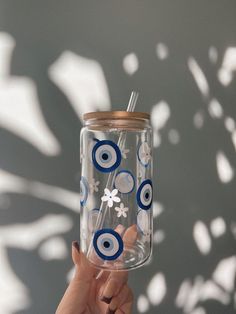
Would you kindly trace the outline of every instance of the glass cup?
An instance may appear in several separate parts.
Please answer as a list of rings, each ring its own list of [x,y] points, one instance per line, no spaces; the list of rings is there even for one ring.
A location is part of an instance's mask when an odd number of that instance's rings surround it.
[[[80,142],[81,171],[80,192],[80,236],[81,250],[85,253],[92,264],[98,268],[110,270],[126,270],[136,268],[142,265],[149,259],[152,249],[152,232],[153,228],[152,209],[153,190],[152,181],[153,164],[152,159],[152,130],[149,122],[150,118],[148,113],[120,111],[112,111],[110,112],[92,112],[84,115],[84,126],[81,131]]]

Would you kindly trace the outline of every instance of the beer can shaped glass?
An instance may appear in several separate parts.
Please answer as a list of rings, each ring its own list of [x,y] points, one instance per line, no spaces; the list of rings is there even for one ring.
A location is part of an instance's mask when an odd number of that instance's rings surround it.
[[[152,178],[153,166],[152,129],[149,122],[150,118],[149,114],[141,112],[112,111],[92,112],[84,114],[84,125],[81,131],[80,142],[81,175],[80,186],[80,241],[81,249],[95,267],[108,270],[127,270],[139,267],[145,263],[151,255],[152,247],[152,234],[153,226],[152,211],[153,189]]]

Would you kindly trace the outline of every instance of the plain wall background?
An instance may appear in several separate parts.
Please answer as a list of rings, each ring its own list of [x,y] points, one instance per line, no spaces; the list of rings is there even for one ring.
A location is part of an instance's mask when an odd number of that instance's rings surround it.
[[[235,86],[236,50],[231,50],[230,58],[226,58],[227,48],[236,46],[236,1],[102,1],[40,1],[28,0],[16,1],[0,1],[0,30],[8,35],[15,44],[12,56],[8,53],[10,65],[9,73],[1,72],[0,93],[0,184],[0,246],[2,269],[7,276],[0,278],[0,305],[0,313],[48,314],[53,313],[67,285],[66,277],[72,266],[70,255],[70,243],[79,236],[79,213],[66,206],[78,195],[80,170],[79,157],[79,135],[82,124],[78,112],[96,108],[103,109],[99,99],[107,100],[106,108],[125,109],[132,88],[140,91],[137,110],[153,112],[152,120],[164,125],[157,133],[161,142],[154,148],[154,163],[155,209],[154,230],[156,234],[152,263],[130,273],[130,282],[135,294],[134,313],[138,313],[137,302],[147,313],[174,314],[230,314],[235,312],[235,284],[236,262],[235,244],[236,224],[235,192],[236,144],[234,127],[236,90]],[[36,147],[37,137],[30,142],[16,127],[26,128],[26,122],[19,122],[21,116],[28,114],[28,123],[35,126],[29,111],[19,99],[16,89],[23,77],[28,80],[23,90],[32,89],[49,132],[60,146],[61,152],[51,154]],[[73,91],[72,98],[50,78],[49,69],[66,51],[89,60],[96,60],[104,72],[99,72],[96,66],[89,72],[80,68],[81,63],[74,64],[75,79],[67,80]],[[124,57],[133,52],[138,60],[138,69],[134,74],[128,74],[123,65]],[[45,184],[72,193],[65,196],[65,204],[46,194]],[[59,229],[47,234],[42,221],[40,236],[35,223],[52,214],[50,225],[58,225]],[[87,94],[95,94],[96,82],[103,79],[109,91],[109,98],[104,89],[101,97],[96,95],[90,99]],[[42,246],[46,244],[46,251],[58,244],[61,249],[53,256],[43,257]],[[223,265],[218,280],[212,275],[219,265]],[[198,87],[190,66],[203,85],[202,92]],[[157,44],[160,50],[164,46],[164,60],[157,56]],[[41,189],[32,190],[32,181],[42,183]],[[209,91],[205,90],[200,67],[209,85]],[[6,125],[6,112],[11,112],[13,119]],[[80,106],[81,99],[87,99],[89,108]],[[224,77],[218,75],[224,61],[229,62],[223,68]],[[176,301],[181,285],[184,297]],[[18,106],[19,120],[14,115],[14,106]],[[26,239],[16,241],[27,230]],[[20,178],[22,187],[13,185]],[[60,226],[67,223],[68,227],[60,231]],[[212,104],[212,99],[216,99],[220,105]],[[1,58],[7,62],[7,57],[2,53]],[[13,78],[16,84],[10,89]],[[89,92],[85,87],[91,83]],[[154,277],[153,286],[148,285]],[[28,305],[22,300],[31,300]]]

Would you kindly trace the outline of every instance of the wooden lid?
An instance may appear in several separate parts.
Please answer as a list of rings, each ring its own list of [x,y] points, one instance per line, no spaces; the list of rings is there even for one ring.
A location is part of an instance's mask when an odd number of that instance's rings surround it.
[[[84,121],[93,120],[115,119],[142,120],[150,120],[150,114],[143,112],[136,112],[118,111],[99,111],[95,112],[84,113],[83,118]]]

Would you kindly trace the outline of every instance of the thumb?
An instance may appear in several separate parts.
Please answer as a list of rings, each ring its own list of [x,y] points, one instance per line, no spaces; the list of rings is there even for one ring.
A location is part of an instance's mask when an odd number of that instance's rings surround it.
[[[88,300],[91,286],[94,278],[95,270],[90,264],[86,257],[80,250],[78,242],[74,241],[72,244],[72,258],[75,265],[76,269],[75,275],[68,287],[57,309],[56,314],[68,314],[77,313],[79,314],[84,312],[88,303]]]

